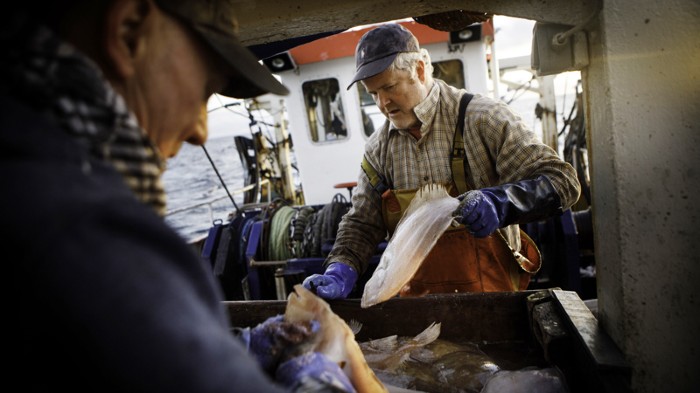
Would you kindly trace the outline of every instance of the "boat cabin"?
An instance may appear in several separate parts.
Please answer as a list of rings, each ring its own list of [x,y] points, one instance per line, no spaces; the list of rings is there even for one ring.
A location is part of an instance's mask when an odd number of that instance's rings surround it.
[[[338,191],[346,192],[341,184],[354,182],[359,174],[364,145],[370,135],[384,123],[385,119],[361,83],[354,84],[350,89],[346,89],[352,78],[355,67],[354,53],[358,40],[372,26],[365,26],[316,40],[263,60],[265,64],[278,75],[283,83],[290,88],[290,94],[284,98],[293,146],[306,205],[322,204],[330,202]],[[430,52],[435,70],[435,75],[456,87],[465,88],[474,93],[488,94],[488,69],[486,49],[488,40],[494,37],[491,23],[476,24],[454,33],[436,30],[414,21],[405,21],[400,23],[413,32],[422,46]]]

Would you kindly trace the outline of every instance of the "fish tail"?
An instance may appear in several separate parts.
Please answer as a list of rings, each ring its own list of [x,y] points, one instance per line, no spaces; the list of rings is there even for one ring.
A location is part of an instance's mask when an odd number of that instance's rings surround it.
[[[434,341],[439,337],[441,328],[441,323],[437,323],[433,322],[433,323],[420,333],[411,340],[413,345],[419,346],[426,345]]]
[[[430,326],[413,338],[408,342],[397,349],[395,348],[396,342],[396,336],[390,336],[383,339],[373,340],[372,347],[376,349],[380,349],[387,352],[389,351],[394,352],[381,363],[384,369],[395,371],[402,367],[410,357],[411,352],[415,349],[431,343],[437,339],[440,334],[441,323],[437,323],[433,322]],[[394,348],[390,345],[393,344]]]
[[[362,323],[354,319],[350,319],[349,323],[348,321],[347,323],[354,335],[357,335],[361,329],[363,325]]]

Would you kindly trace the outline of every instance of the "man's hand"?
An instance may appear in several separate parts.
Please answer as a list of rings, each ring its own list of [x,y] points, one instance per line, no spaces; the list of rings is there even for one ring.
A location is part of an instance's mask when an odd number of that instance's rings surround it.
[[[559,196],[546,176],[541,175],[536,178],[469,191],[459,196],[460,204],[453,214],[476,237],[486,237],[497,229],[513,224],[530,222],[546,218],[555,214],[561,214],[562,208]]]
[[[473,235],[478,238],[482,238],[488,236],[500,227],[500,222],[494,201],[486,194],[478,190],[473,190],[459,196],[460,203],[454,214],[462,224],[464,224]]]
[[[291,389],[291,391],[313,391],[356,392],[348,378],[339,366],[323,354],[315,352],[310,352],[288,360],[281,364],[277,370],[275,376],[276,381]]]
[[[307,289],[317,294],[319,297],[327,299],[342,299],[346,298],[352,290],[358,277],[357,272],[351,267],[345,264],[337,262],[334,262],[329,265],[324,274],[315,274],[308,277],[303,281],[303,286]]]
[[[280,314],[272,317],[252,328],[237,329],[235,332],[244,343],[249,353],[255,357],[261,367],[268,372],[272,373],[281,362],[305,352],[314,341],[314,337],[319,330],[319,324],[316,320],[309,323],[292,323],[284,321],[284,316]]]

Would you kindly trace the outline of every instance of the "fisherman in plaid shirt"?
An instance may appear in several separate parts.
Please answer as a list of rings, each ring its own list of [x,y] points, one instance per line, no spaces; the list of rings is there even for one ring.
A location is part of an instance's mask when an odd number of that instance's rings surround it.
[[[558,214],[572,206],[580,195],[580,186],[573,167],[561,159],[554,150],[543,143],[506,104],[480,95],[472,95],[432,77],[432,66],[428,52],[420,47],[414,35],[400,24],[387,24],[367,32],[360,40],[356,49],[356,73],[351,85],[360,81],[387,119],[383,127],[372,135],[367,143],[361,172],[352,200],[353,206],[341,222],[334,246],[325,262],[326,272],[307,277],[303,284],[325,299],[344,298],[350,294],[359,275],[365,271],[378,243],[393,233],[400,218],[418,189],[427,184],[442,184],[461,202],[454,215],[461,225],[444,233],[409,283],[401,292],[401,296],[419,296],[429,293],[503,291],[524,290],[541,265],[540,254],[534,243],[517,225]],[[464,111],[460,122],[460,106]]]

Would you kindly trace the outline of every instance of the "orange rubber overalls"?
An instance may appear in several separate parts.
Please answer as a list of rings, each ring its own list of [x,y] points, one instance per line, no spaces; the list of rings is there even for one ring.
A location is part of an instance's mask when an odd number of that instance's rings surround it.
[[[517,252],[511,249],[503,235],[497,231],[484,238],[477,238],[470,234],[464,226],[450,228],[440,237],[411,280],[401,291],[400,296],[420,296],[431,293],[515,291],[527,289],[531,275],[537,272],[541,264],[540,254],[534,242],[521,230],[521,251]],[[416,190],[387,190],[382,197],[382,215],[390,234],[394,232],[399,220],[415,195]],[[456,196],[453,190],[450,195]]]

